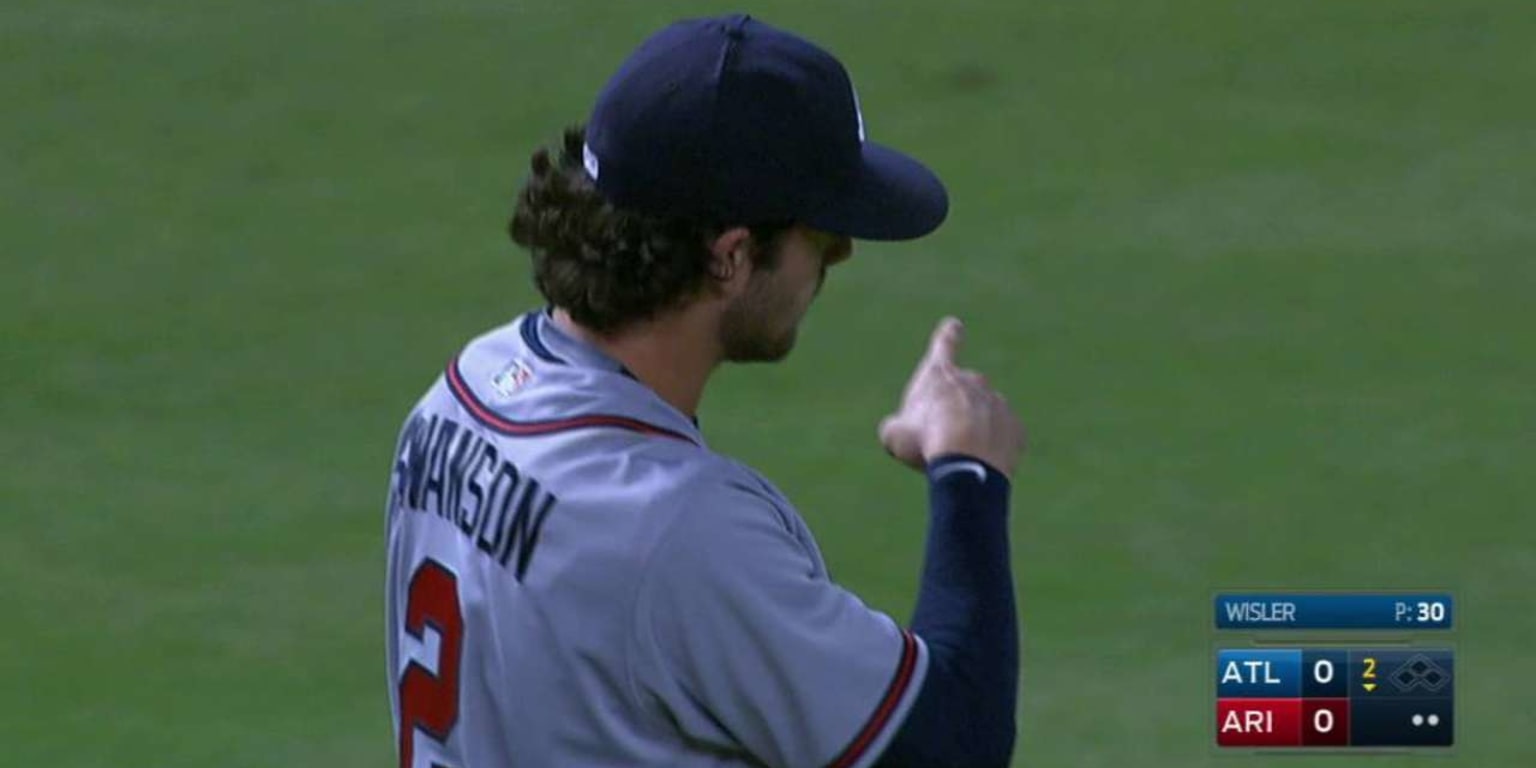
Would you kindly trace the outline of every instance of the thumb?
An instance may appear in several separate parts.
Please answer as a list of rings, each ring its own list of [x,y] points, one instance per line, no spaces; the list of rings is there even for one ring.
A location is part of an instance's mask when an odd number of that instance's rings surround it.
[[[915,467],[921,466],[921,458],[919,433],[908,420],[899,415],[888,416],[882,420],[879,427],[879,436],[881,444],[889,454],[902,462]]]

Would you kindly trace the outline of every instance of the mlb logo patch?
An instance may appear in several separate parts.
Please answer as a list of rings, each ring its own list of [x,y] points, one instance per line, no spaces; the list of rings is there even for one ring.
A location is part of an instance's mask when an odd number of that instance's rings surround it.
[[[498,396],[503,399],[509,399],[532,378],[533,373],[530,367],[522,360],[515,360],[494,377],[491,382],[492,387]]]

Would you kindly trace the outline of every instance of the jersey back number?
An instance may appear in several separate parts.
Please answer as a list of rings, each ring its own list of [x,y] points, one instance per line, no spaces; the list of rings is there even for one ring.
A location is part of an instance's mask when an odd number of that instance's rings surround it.
[[[424,640],[424,628],[430,625],[439,636],[436,675],[415,661],[411,661],[398,683],[399,719],[398,727],[400,768],[413,768],[415,735],[417,730],[445,745],[459,719],[459,670],[463,631],[463,622],[455,575],[440,563],[429,559],[416,568],[409,583],[404,630],[418,640]]]

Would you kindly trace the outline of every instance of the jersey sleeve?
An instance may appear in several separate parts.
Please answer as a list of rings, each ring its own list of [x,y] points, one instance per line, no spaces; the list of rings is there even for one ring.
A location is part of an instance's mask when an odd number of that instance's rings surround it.
[[[907,713],[926,673],[927,655],[921,641],[886,615],[873,610],[829,579],[791,515],[767,498],[742,488],[722,490],[707,502],[695,501],[661,541],[646,568],[636,602],[636,694],[684,737],[706,749],[746,753],[771,766],[867,766],[874,762]]]

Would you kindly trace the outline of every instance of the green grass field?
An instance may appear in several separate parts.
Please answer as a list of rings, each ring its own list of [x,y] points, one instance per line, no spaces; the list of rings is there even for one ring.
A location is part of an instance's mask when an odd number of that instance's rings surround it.
[[[1536,452],[1536,105],[1536,16],[1524,0],[888,2],[762,2],[749,10],[836,50],[858,83],[871,137],[923,156],[947,179],[955,206],[948,225],[918,244],[866,245],[832,275],[789,362],[724,371],[701,413],[713,446],[759,467],[798,502],[839,579],[897,617],[911,609],[924,524],[922,482],[885,458],[873,436],[936,317],[955,312],[969,323],[968,359],[1007,392],[1031,429],[1032,449],[1016,482],[1013,529],[1025,644],[1017,765],[1099,767],[1441,765],[1432,758],[1219,757],[1211,747],[1210,595],[1220,587],[1451,588],[1460,598],[1459,766],[1534,766],[1536,566],[1532,457]],[[502,223],[532,147],[583,117],[601,83],[635,43],[671,18],[736,7],[678,2],[9,0],[0,6],[0,264],[0,616],[0,766],[390,766],[393,756],[383,659],[382,510],[392,440],[406,410],[462,340],[536,303],[525,258],[506,241]]]

